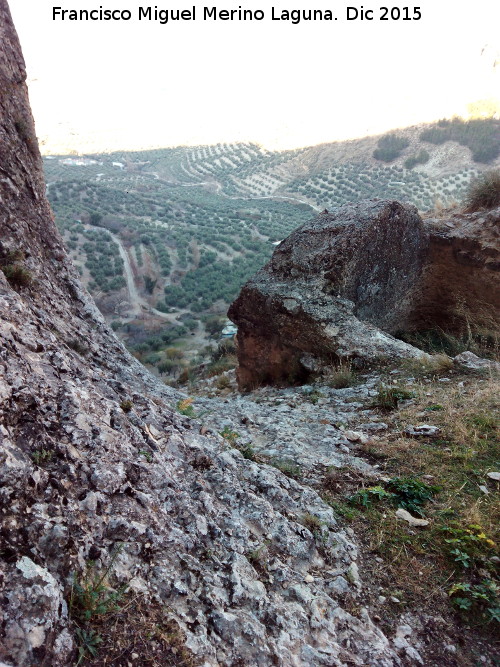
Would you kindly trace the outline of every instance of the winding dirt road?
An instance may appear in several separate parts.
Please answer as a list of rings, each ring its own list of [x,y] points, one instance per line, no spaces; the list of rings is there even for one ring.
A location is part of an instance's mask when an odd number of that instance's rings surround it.
[[[181,324],[177,318],[187,311],[185,310],[174,313],[165,313],[154,308],[139,294],[135,281],[133,270],[129,255],[121,240],[116,234],[105,228],[86,224],[84,228],[88,230],[100,230],[108,233],[119,248],[119,252],[124,264],[124,269],[130,305],[129,314],[131,318],[149,313],[168,321],[173,324]]]

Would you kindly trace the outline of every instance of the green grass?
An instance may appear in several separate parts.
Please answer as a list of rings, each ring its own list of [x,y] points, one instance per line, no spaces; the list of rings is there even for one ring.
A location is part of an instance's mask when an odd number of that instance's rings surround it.
[[[414,397],[414,392],[402,386],[388,386],[383,384],[379,386],[377,395],[374,399],[373,406],[381,409],[387,411],[395,410],[399,405],[400,402]]]
[[[349,520],[358,535],[362,535],[368,549],[383,560],[383,571],[379,576],[386,581],[397,580],[407,598],[417,604],[422,597],[440,606],[439,590],[447,594],[449,611],[456,610],[465,622],[479,625],[487,635],[498,622],[498,572],[492,556],[499,556],[500,503],[495,483],[488,479],[487,472],[500,469],[499,405],[500,385],[494,377],[467,376],[467,386],[445,385],[437,381],[425,383],[425,391],[417,392],[413,402],[391,413],[389,417],[394,423],[386,438],[369,446],[384,455],[383,473],[390,480],[374,486],[361,486],[353,492],[344,487],[336,488],[330,485],[323,496],[342,518]],[[428,421],[442,430],[441,439],[410,439],[400,435],[405,425],[419,423],[427,407]],[[395,507],[404,507],[414,516],[423,515],[431,523],[424,529],[412,529],[395,517]],[[480,486],[489,487],[489,495],[482,492]],[[410,573],[420,571],[417,579]],[[424,479],[424,475],[431,475],[431,480]],[[335,481],[343,480],[338,474]],[[355,512],[349,512],[349,504]]]

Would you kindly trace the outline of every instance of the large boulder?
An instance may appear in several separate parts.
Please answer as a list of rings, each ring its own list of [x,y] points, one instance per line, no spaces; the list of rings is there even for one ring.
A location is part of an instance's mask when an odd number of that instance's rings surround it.
[[[270,262],[245,285],[237,299],[230,307],[229,316],[238,326],[239,385],[246,389],[268,382],[292,382],[305,380],[310,371],[344,358],[372,361],[376,359],[395,359],[421,355],[419,351],[389,334],[405,328],[411,319],[415,293],[419,285],[429,246],[428,235],[415,206],[387,200],[369,200],[343,206],[330,213],[326,211],[296,230],[277,247]]]

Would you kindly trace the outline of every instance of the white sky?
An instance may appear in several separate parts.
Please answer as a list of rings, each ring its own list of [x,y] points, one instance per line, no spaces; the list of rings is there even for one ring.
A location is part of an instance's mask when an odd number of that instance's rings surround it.
[[[49,0],[9,0],[27,64],[30,95],[39,137],[46,142],[45,152],[56,149],[103,150],[253,140],[270,147],[287,148],[362,136],[463,112],[468,101],[500,96],[500,63],[494,68],[495,55],[500,52],[500,1],[478,0],[471,4],[447,0],[419,0],[422,16],[421,21],[345,21],[345,7],[351,3],[282,4],[268,0],[240,1],[243,9],[264,9],[267,18],[261,22],[203,22],[201,4],[196,2],[198,15],[196,22],[152,23],[136,20],[141,0]],[[52,21],[52,6],[77,9],[131,9],[134,17],[130,22]],[[272,6],[278,9],[332,9],[338,21],[292,23],[270,20]],[[192,8],[192,0],[157,1],[158,9]],[[238,0],[221,0],[218,9],[238,8]],[[364,3],[364,7],[378,10],[379,4]]]

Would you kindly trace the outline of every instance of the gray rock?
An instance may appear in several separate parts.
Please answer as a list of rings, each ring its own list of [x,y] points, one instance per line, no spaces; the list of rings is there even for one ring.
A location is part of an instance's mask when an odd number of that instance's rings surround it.
[[[433,425],[426,424],[416,425],[418,426],[408,425],[404,430],[405,434],[414,437],[437,437],[441,432],[440,428]]]

